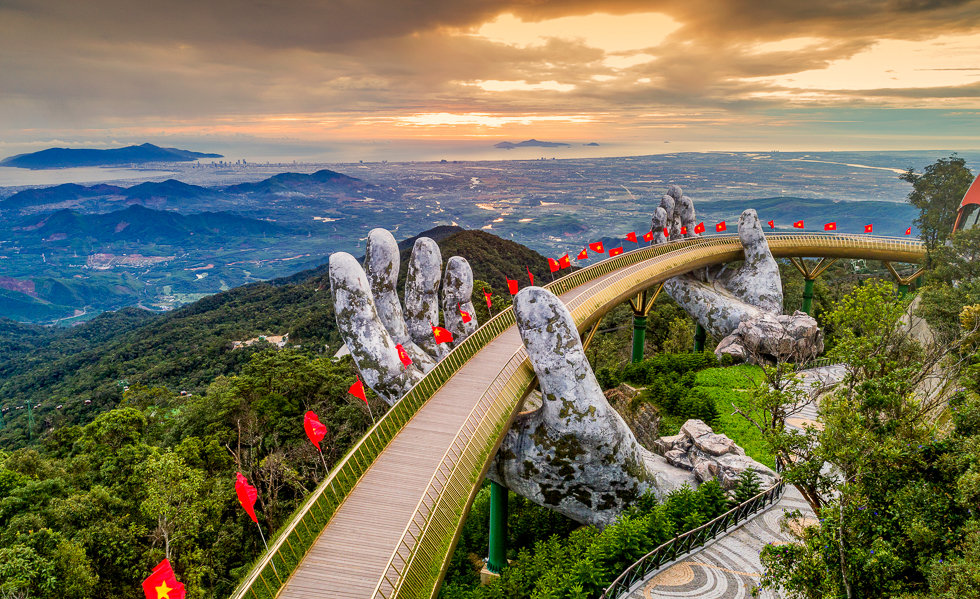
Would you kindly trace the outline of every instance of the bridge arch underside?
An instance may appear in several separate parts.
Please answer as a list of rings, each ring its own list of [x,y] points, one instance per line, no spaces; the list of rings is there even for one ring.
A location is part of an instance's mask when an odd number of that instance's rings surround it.
[[[473,406],[453,439],[447,445],[428,483],[412,492],[419,498],[411,514],[401,514],[403,532],[396,544],[376,549],[390,556],[382,568],[358,573],[378,582],[354,593],[355,585],[341,589],[343,577],[339,572],[316,575],[317,564],[327,566],[327,561],[315,558],[317,547],[345,542],[340,536],[351,531],[341,526],[332,536],[329,530],[344,509],[354,509],[355,489],[321,533],[314,546],[277,597],[407,597],[434,598],[447,569],[471,503],[504,436],[536,382],[515,325],[510,327],[461,367],[404,428],[401,437],[443,393],[452,394],[454,403],[462,400],[453,379],[475,375],[489,367],[498,368],[497,373],[482,377],[480,398],[466,398]],[[638,250],[573,273],[547,286],[568,305],[580,333],[594,324],[612,309],[645,290],[675,276],[709,266],[743,260],[745,256],[737,236],[692,239]],[[859,258],[908,263],[920,263],[926,254],[920,242],[853,236],[827,235],[769,235],[769,246],[775,258]],[[493,366],[477,358],[487,352],[508,357]],[[385,459],[386,449],[357,485],[370,484],[369,473]],[[380,519],[386,512],[381,496],[371,508]],[[346,541],[360,546],[367,540],[358,538]],[[330,580],[327,588],[315,579]]]

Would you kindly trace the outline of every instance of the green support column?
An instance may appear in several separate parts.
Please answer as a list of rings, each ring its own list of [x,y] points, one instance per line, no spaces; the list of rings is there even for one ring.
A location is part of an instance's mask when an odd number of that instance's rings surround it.
[[[701,324],[697,324],[696,327],[694,339],[694,353],[702,353],[704,352],[706,337],[706,331]]]
[[[904,297],[909,291],[909,284],[907,283],[900,283],[898,287],[898,293],[900,297]]]
[[[490,487],[490,510],[489,553],[487,563],[487,570],[498,575],[507,564],[506,554],[507,536],[507,512],[508,492],[507,488],[491,480]]]
[[[802,311],[812,316],[811,310],[812,308],[812,302],[814,295],[814,279],[806,279],[803,294],[802,307]]]
[[[633,335],[632,358],[633,363],[641,362],[643,360],[645,343],[645,333],[647,321],[647,317],[634,314],[633,319]]]

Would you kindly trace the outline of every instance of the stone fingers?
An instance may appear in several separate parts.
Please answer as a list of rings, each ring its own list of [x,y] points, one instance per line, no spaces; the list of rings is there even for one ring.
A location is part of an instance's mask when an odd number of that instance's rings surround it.
[[[404,313],[409,335],[416,344],[431,355],[440,353],[437,347],[431,327],[439,324],[438,290],[442,271],[442,259],[439,247],[431,238],[418,238],[414,246],[409,264],[405,286],[405,305]]]
[[[412,366],[406,367],[400,361],[395,343],[379,316],[367,276],[354,257],[347,253],[339,252],[331,255],[329,263],[329,273],[338,327],[365,383],[392,405],[422,378],[422,374]]]
[[[755,210],[749,209],[743,212],[739,219],[738,230],[745,254],[744,264],[727,280],[726,285],[733,295],[743,301],[774,314],[781,314],[783,310],[783,296],[778,266],[772,255],[759,218]]]
[[[364,266],[380,319],[395,342],[402,345],[417,367],[426,373],[435,366],[435,361],[413,342],[409,334],[396,288],[400,267],[400,252],[396,241],[388,229],[376,228],[369,232],[367,239]]]
[[[442,287],[443,301],[443,313],[446,328],[453,334],[454,339],[453,346],[455,347],[475,331],[479,326],[471,299],[473,290],[473,276],[471,267],[466,259],[455,255],[447,261]],[[465,323],[461,311],[465,311],[470,319]]]
[[[654,237],[653,244],[659,244],[666,243],[668,239],[663,230],[668,229],[668,219],[666,211],[663,206],[658,206],[651,220],[651,230]]]

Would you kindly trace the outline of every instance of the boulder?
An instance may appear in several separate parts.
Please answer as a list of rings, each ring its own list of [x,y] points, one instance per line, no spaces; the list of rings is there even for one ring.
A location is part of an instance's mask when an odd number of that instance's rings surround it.
[[[745,455],[744,450],[724,434],[716,434],[712,428],[701,420],[692,419],[683,424],[680,434],[658,439],[655,445],[670,465],[692,471],[698,483],[716,479],[727,491],[734,489],[743,471],[750,470],[755,472],[763,489],[767,488],[778,480],[778,474],[762,464]]]

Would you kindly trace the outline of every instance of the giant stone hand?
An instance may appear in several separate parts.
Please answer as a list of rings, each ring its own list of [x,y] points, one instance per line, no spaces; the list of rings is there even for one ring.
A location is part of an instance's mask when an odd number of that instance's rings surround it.
[[[363,270],[351,254],[337,252],[330,256],[329,271],[339,330],[366,384],[390,404],[394,404],[436,364],[434,356],[443,357],[451,348],[446,343],[436,345],[431,326],[440,324],[438,298],[442,260],[438,245],[430,238],[418,238],[413,249],[405,286],[405,308],[403,312],[395,289],[400,268],[400,253],[394,237],[387,230],[378,228],[368,234]],[[449,260],[442,286],[445,303],[475,314],[469,298],[473,285],[472,272],[465,258],[455,257]],[[447,308],[447,327],[454,335],[453,345],[460,343],[476,329],[476,317],[464,324],[456,311],[458,323],[452,319]],[[401,345],[413,363],[405,367],[399,357],[396,345]]]
[[[823,336],[814,319],[800,310],[791,315],[782,315],[783,294],[778,266],[771,253],[759,217],[753,209],[744,210],[739,219],[738,232],[745,254],[745,262],[734,271],[723,266],[682,275],[668,280],[664,288],[670,296],[708,331],[721,340],[716,349],[718,356],[729,354],[738,361],[807,361],[823,351]],[[651,224],[655,243],[664,243],[687,237],[695,237],[696,217],[693,202],[674,184],[663,198],[652,219]],[[665,227],[670,233],[669,241],[663,234]],[[681,233],[681,227],[686,227],[686,236]]]

